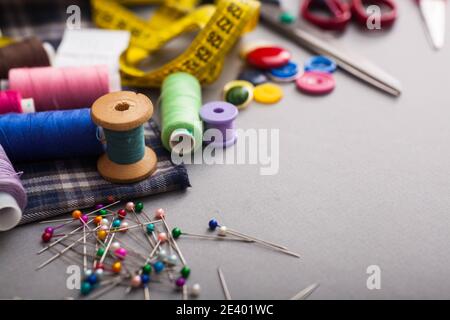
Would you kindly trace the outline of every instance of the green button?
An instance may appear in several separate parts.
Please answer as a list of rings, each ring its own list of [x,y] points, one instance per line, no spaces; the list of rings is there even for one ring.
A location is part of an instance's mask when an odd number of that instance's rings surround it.
[[[244,104],[247,100],[249,96],[249,93],[247,88],[239,86],[237,86],[232,88],[227,92],[226,97],[226,101],[236,106],[238,106]]]
[[[288,12],[284,12],[280,14],[279,19],[283,24],[293,24],[291,23],[295,22],[296,18],[295,16]]]

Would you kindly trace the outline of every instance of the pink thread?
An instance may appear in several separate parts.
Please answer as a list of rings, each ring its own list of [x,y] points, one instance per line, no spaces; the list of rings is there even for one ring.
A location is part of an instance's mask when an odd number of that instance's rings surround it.
[[[73,109],[90,107],[96,99],[105,94],[110,92],[108,68],[103,66],[72,67],[52,68],[54,67],[21,68],[11,69],[9,72],[9,87],[13,90],[19,91],[24,98],[33,98],[36,111],[42,111],[64,109]]]
[[[22,108],[21,103],[22,98],[19,92],[11,90],[6,90],[8,91],[0,91],[0,114],[4,114],[13,112],[16,113],[21,113],[23,112]]]

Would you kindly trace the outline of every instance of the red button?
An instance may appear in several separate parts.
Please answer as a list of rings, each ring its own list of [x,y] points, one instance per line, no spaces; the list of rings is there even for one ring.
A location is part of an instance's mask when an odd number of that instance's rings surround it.
[[[261,69],[269,69],[281,67],[285,65],[289,62],[291,58],[291,54],[283,48],[277,47],[262,47],[255,49],[247,54],[247,61],[249,64]]]
[[[334,90],[335,86],[335,80],[332,74],[322,72],[313,71],[309,72],[305,72],[301,77],[299,77],[296,81],[297,88],[305,93],[317,95],[325,94],[329,93]]]

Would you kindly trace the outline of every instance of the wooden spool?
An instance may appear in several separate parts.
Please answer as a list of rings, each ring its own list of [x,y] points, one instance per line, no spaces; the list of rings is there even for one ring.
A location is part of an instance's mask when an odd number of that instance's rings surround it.
[[[99,126],[114,131],[128,131],[136,128],[142,125],[150,119],[153,113],[153,106],[150,100],[147,96],[128,91],[121,91],[107,94],[97,99],[92,106],[91,113],[92,120]],[[156,154],[153,150],[146,146],[144,155],[142,159],[135,163],[129,164],[118,164],[109,159],[107,153],[102,155],[97,162],[97,167],[99,172],[106,180],[117,183],[130,183],[140,181],[148,177],[156,170],[157,160]]]

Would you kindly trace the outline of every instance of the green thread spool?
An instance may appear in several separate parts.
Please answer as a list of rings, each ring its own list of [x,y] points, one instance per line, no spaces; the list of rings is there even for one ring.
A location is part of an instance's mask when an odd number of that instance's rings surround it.
[[[177,72],[166,77],[162,85],[161,92],[161,114],[162,130],[161,137],[163,145],[167,150],[180,154],[188,154],[199,148],[202,144],[203,124],[199,116],[199,111],[202,105],[201,94],[201,87],[199,81],[193,76],[187,73],[181,72]]]
[[[103,127],[106,143],[106,153],[100,157],[97,163],[97,167],[100,174],[107,180],[118,183],[128,183],[140,181],[151,175],[156,170],[157,158],[153,150],[145,146],[144,129],[143,124],[149,120],[153,113],[153,106],[149,98],[142,94],[126,91],[120,91],[107,94],[97,99],[92,106],[91,111],[92,120],[99,126]]]

